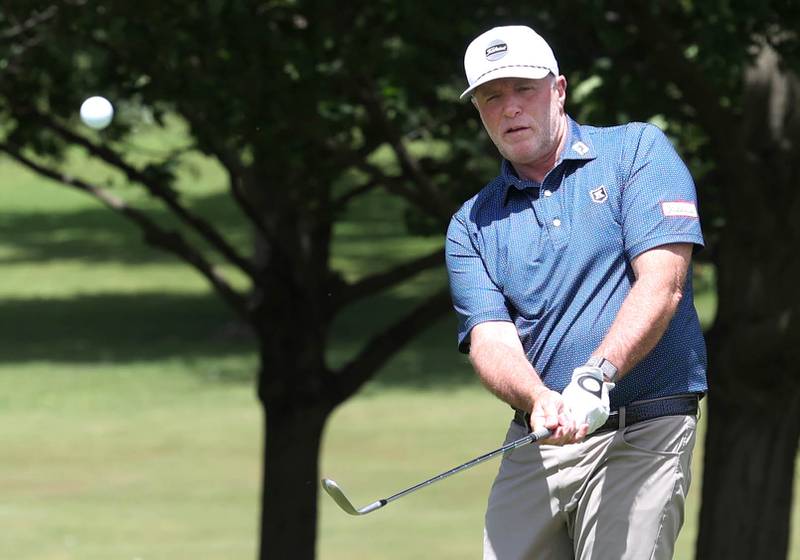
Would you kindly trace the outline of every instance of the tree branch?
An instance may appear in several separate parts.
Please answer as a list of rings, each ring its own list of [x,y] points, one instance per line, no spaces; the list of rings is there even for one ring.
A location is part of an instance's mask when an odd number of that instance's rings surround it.
[[[35,28],[42,23],[55,17],[58,11],[58,6],[53,5],[39,12],[34,12],[25,20],[4,31],[0,32],[0,40],[5,41],[13,40],[31,30]]]
[[[426,204],[426,197],[420,193],[414,191],[407,186],[401,177],[395,177],[387,175],[378,167],[368,162],[362,162],[358,167],[363,171],[372,175],[374,180],[378,181],[389,191],[405,199],[410,202],[416,207],[432,215],[439,220],[442,217],[436,212],[431,210],[430,206]]]
[[[331,206],[334,213],[343,209],[350,201],[359,196],[373,190],[382,184],[378,179],[374,179],[352,189],[348,192],[332,201]]]
[[[209,262],[177,232],[164,229],[143,212],[127,204],[128,203],[107,190],[87,182],[50,169],[23,155],[18,148],[4,143],[0,143],[0,151],[5,152],[16,161],[37,173],[61,184],[87,193],[102,202],[105,206],[136,224],[143,233],[146,242],[173,254],[187,262],[202,274],[229,305],[244,319],[250,321],[246,298],[239,294],[217,269]]]
[[[9,55],[4,68],[0,69],[0,83],[4,80],[7,75],[19,74],[24,71],[24,64],[20,63],[26,52],[40,44],[44,41],[44,36],[40,29],[36,29],[39,25],[53,18],[58,12],[58,6],[51,6],[41,12],[34,12],[27,20],[17,23],[12,27],[0,32],[0,43],[12,43],[16,41],[13,49],[9,49]],[[35,29],[38,33],[27,33]],[[16,21],[16,18],[10,17],[8,18]]]
[[[340,369],[337,375],[338,381],[335,392],[338,405],[357,392],[371,377],[424,328],[451,308],[451,301],[449,290],[445,288],[417,306],[407,315],[381,333],[372,338],[355,358]]]
[[[391,121],[386,117],[384,108],[373,88],[363,94],[363,98],[368,114],[375,121],[392,148],[405,174],[412,179],[419,189],[423,204],[419,205],[419,196],[411,200],[423,210],[440,219],[449,220],[452,210],[446,202],[442,200],[439,191],[406,148],[401,135]]]
[[[257,283],[257,274],[251,261],[240,255],[221,235],[217,230],[206,221],[191,212],[178,201],[177,193],[171,188],[148,176],[123,160],[121,156],[114,151],[104,146],[96,145],[88,139],[68,129],[48,116],[37,112],[34,117],[67,140],[86,148],[90,153],[123,172],[129,180],[141,184],[154,197],[164,202],[169,209],[185,224],[198,234],[225,258],[244,272],[252,282]]]
[[[255,228],[266,239],[270,238],[267,229],[262,217],[256,212],[254,207],[247,198],[244,186],[245,176],[248,170],[238,162],[236,157],[218,149],[214,154],[226,170],[228,174],[229,180],[230,190],[232,197],[244,215],[248,217]]]
[[[400,265],[390,270],[372,275],[352,284],[345,286],[335,297],[332,304],[334,310],[339,309],[357,300],[380,292],[404,281],[423,271],[444,263],[444,249],[441,247],[428,254]]]
[[[291,248],[282,242],[274,227],[270,228],[264,218],[257,210],[257,205],[250,200],[247,184],[252,190],[257,183],[252,168],[240,164],[235,156],[219,148],[210,151],[221,163],[228,173],[230,183],[230,194],[244,215],[249,218],[251,223],[260,237],[256,242],[255,269],[259,269],[271,261],[279,261],[283,264],[276,266],[270,266],[269,273],[280,279],[287,288],[296,285],[298,281],[291,265],[297,259]],[[253,284],[264,290],[263,271],[259,270]],[[258,255],[270,255],[265,258],[259,258]]]

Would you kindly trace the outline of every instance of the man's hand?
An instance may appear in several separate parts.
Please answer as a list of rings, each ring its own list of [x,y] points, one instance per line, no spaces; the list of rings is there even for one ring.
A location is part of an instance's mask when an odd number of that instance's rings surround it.
[[[591,366],[581,366],[574,370],[571,382],[564,390],[562,395],[565,406],[570,410],[572,415],[579,424],[588,425],[587,435],[599,428],[608,418],[610,413],[609,392],[616,385],[604,381],[603,373],[600,368]]]
[[[566,406],[562,395],[544,387],[536,393],[530,423],[534,431],[544,427],[552,431],[551,437],[541,440],[542,444],[561,445],[579,442],[587,435],[588,425],[575,422],[575,417],[570,413],[570,409]]]

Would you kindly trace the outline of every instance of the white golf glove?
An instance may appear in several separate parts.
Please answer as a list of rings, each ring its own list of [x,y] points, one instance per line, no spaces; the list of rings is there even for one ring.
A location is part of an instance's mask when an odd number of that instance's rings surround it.
[[[572,380],[562,392],[563,401],[570,409],[575,420],[579,423],[585,423],[589,425],[588,434],[592,433],[608,419],[610,413],[609,396],[609,391],[615,387],[614,383],[604,381],[603,371],[598,367],[584,365],[573,370]]]

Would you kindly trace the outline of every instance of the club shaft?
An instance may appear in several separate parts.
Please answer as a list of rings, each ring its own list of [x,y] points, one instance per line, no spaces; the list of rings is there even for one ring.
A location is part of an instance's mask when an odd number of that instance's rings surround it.
[[[496,456],[505,454],[513,450],[547,437],[552,434],[550,430],[544,428],[536,432],[532,432],[525,436],[469,461],[465,463],[397,493],[376,503],[381,503],[380,507],[411,493],[439,481],[484,462]]]

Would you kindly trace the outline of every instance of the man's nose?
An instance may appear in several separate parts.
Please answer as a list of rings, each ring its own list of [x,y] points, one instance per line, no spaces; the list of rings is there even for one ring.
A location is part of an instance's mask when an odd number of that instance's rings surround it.
[[[519,115],[522,111],[521,106],[516,99],[512,97],[507,102],[504,107],[503,115],[508,118],[513,118]]]

